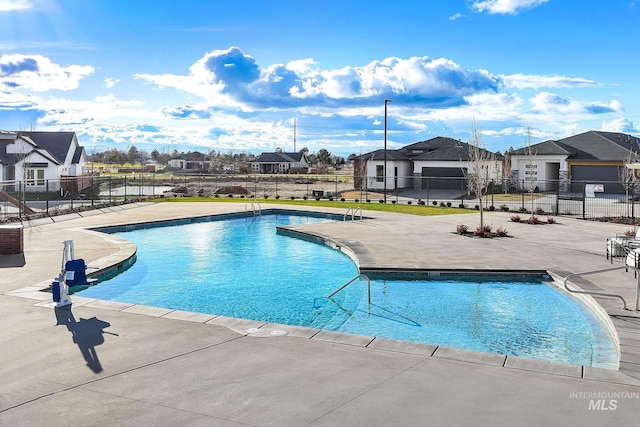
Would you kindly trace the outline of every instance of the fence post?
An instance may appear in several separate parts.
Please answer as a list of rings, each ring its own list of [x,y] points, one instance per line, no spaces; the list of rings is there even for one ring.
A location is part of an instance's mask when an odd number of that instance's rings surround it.
[[[45,215],[48,216],[49,216],[49,211],[48,213],[49,207],[49,179],[45,180]]]
[[[583,182],[583,186],[582,205],[582,215],[583,219],[586,219],[586,182]]]
[[[128,201],[127,200],[127,177],[125,173],[124,178],[124,202]]]
[[[631,188],[631,218],[634,219],[635,217],[634,213],[635,201],[635,185],[632,185]]]
[[[560,196],[560,182],[558,179],[556,186],[556,206],[555,213],[556,215],[560,215],[560,208],[559,204]]]

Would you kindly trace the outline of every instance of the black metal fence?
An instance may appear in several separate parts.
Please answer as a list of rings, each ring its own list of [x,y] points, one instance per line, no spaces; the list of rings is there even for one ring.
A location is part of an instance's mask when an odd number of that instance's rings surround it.
[[[158,175],[148,173],[117,176],[88,176],[55,180],[44,180],[24,182],[12,181],[0,182],[0,222],[13,221],[87,210],[159,197],[198,197],[312,200],[340,200],[362,203],[378,203],[382,201],[389,203],[476,208],[480,206],[477,196],[469,192],[465,178],[446,178],[406,177],[389,180],[386,191],[371,177],[360,179],[349,174],[305,175],[262,175],[258,174],[198,175]],[[483,198],[484,209],[554,215],[567,215],[585,218],[636,218],[638,197],[635,186],[624,187],[620,182],[581,182],[538,181],[534,183],[521,180],[506,179],[491,181]],[[399,189],[393,188],[397,182],[410,183],[409,187]],[[356,189],[354,182],[364,184]]]

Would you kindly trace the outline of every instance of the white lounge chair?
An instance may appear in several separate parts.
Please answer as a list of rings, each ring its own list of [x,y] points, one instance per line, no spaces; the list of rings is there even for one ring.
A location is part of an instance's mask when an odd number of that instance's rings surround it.
[[[616,237],[610,238],[607,239],[607,251],[606,253],[607,259],[610,259],[613,264],[613,258],[618,257],[624,257],[628,255],[632,249],[639,248],[640,246],[640,228],[636,230],[635,234],[631,233],[617,234]]]

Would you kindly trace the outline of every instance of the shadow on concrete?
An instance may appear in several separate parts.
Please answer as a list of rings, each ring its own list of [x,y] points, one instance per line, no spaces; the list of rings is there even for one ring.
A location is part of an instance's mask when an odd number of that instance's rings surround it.
[[[17,267],[23,267],[26,263],[24,253],[19,253],[21,254],[0,255],[0,268]]]
[[[72,334],[73,342],[77,344],[88,366],[94,373],[98,373],[103,370],[98,357],[95,347],[104,343],[104,333],[110,333],[103,330],[111,325],[110,323],[97,319],[95,316],[89,319],[80,318],[77,322],[71,310],[71,306],[66,307],[55,308],[55,313],[57,321],[57,325],[65,325]]]

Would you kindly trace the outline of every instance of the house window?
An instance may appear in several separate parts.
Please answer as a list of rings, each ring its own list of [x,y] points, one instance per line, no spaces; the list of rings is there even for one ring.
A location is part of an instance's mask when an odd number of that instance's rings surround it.
[[[384,180],[384,166],[381,165],[377,165],[376,168],[376,182],[383,182]]]
[[[44,179],[45,173],[44,169],[27,169],[26,174],[27,183],[25,183],[29,186],[43,186],[45,183]]]

